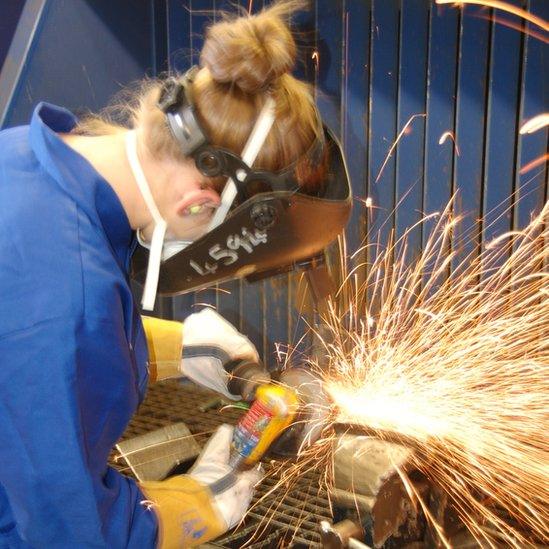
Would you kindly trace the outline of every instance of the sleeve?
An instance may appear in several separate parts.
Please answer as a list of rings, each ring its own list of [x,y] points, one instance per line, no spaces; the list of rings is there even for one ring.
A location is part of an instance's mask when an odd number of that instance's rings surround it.
[[[155,381],[182,376],[181,369],[181,365],[183,338],[183,324],[180,322],[161,319],[153,317],[142,316],[149,354],[150,381]]]
[[[189,476],[181,475],[159,482],[142,482],[141,487],[147,498],[147,502],[157,515],[159,523],[159,549],[175,549],[199,545],[217,537],[227,530],[227,525],[213,504],[213,496],[207,487]]]
[[[157,543],[158,523],[155,515],[143,503],[145,497],[135,482],[107,466],[110,450],[125,428],[138,403],[137,374],[129,356],[130,350],[122,330],[109,325],[83,326],[83,320],[54,319],[41,322],[21,330],[0,336],[0,480],[3,496],[0,500],[0,515],[12,517],[23,546],[63,548],[69,547],[152,548]]]

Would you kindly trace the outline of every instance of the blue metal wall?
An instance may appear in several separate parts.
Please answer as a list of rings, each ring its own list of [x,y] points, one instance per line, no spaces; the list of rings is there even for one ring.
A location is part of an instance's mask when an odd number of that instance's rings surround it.
[[[24,5],[24,0],[11,0],[9,1],[5,1],[1,4],[0,13],[0,67],[2,66],[7,54]]]
[[[294,23],[301,49],[298,75],[313,84],[323,116],[345,145],[356,204],[346,237],[351,252],[362,244],[366,235],[380,234],[382,244],[394,228],[398,236],[424,214],[441,209],[458,189],[460,209],[470,214],[463,230],[473,230],[482,217],[480,238],[471,240],[461,253],[476,251],[495,234],[525,225],[547,199],[547,163],[520,175],[520,169],[547,152],[548,128],[522,137],[517,132],[524,121],[549,109],[547,33],[510,15],[477,6],[436,6],[433,0],[314,0],[312,11],[298,15]],[[204,26],[218,17],[222,9],[234,10],[234,0],[162,0],[131,2],[99,0],[27,0],[27,4],[49,10],[32,35],[12,97],[6,103],[5,82],[0,76],[0,117],[4,112],[6,125],[26,120],[32,104],[43,97],[73,108],[102,106],[119,86],[147,72],[153,75],[166,57],[172,70],[183,70],[198,60]],[[158,312],[181,319],[199,303],[214,303],[222,313],[251,337],[268,363],[273,364],[275,343],[296,343],[304,332],[302,279],[288,274],[277,279],[258,283],[234,282],[212,290],[163,302]],[[512,3],[549,21],[549,0],[508,0]],[[415,229],[411,239],[417,251],[427,237],[428,227]],[[262,8],[262,0],[239,0],[243,10]],[[388,151],[411,118],[409,125],[389,158]],[[450,139],[438,144],[444,132],[453,132],[457,146]],[[541,34],[542,40],[528,34],[531,30]],[[508,27],[517,23],[525,33]],[[364,207],[367,196],[374,207]],[[373,260],[373,250],[364,259]],[[521,198],[513,207],[514,197]]]
[[[0,128],[27,123],[34,107],[41,100],[50,101],[76,111],[100,109],[106,105],[111,97],[129,83],[140,79],[147,74],[153,75],[166,56],[164,2],[149,0],[133,3],[130,10],[126,2],[106,0],[26,0],[19,22],[0,74]],[[4,4],[0,2],[0,20],[4,17]],[[159,29],[163,33],[162,40],[157,36]]]

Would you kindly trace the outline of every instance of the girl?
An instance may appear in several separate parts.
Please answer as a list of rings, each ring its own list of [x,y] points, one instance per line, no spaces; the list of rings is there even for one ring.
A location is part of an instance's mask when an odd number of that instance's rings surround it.
[[[144,395],[148,379],[148,351],[142,321],[130,290],[128,271],[137,239],[152,250],[147,285],[154,298],[158,276],[156,262],[166,240],[191,242],[205,234],[220,203],[225,174],[214,177],[187,149],[174,124],[181,95],[166,103],[166,94],[180,88],[192,95],[190,109],[210,146],[239,156],[271,101],[273,117],[254,164],[274,174],[293,164],[298,187],[304,192],[314,193],[322,177],[322,162],[312,170],[306,153],[316,146],[324,156],[321,123],[308,87],[290,75],[297,51],[285,19],[300,3],[288,1],[276,4],[254,16],[223,20],[208,29],[198,69],[169,83],[149,82],[135,102],[129,128],[99,117],[77,121],[69,111],[44,103],[37,106],[29,125],[0,132],[0,476],[0,547],[177,547],[195,545],[218,536],[243,518],[258,475],[254,472],[241,473],[223,494],[212,494],[207,485],[226,475],[231,430],[225,427],[217,433],[190,474],[155,483],[139,484],[107,466],[108,456]],[[183,342],[213,343],[222,348],[228,357],[258,357],[252,345],[213,311],[193,314],[183,325]],[[156,378],[185,374],[227,394],[227,376],[216,357],[184,361],[172,372],[153,374]],[[175,337],[175,355],[181,352],[181,325],[171,324],[160,327]],[[156,323],[147,321],[150,348],[154,347]]]

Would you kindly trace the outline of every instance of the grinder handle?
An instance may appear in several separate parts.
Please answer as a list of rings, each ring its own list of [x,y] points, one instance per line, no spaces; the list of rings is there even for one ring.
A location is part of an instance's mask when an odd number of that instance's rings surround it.
[[[230,377],[228,384],[228,389],[231,394],[240,395],[243,400],[250,402],[254,400],[257,387],[264,384],[269,384],[271,380],[271,376],[264,366],[262,362],[255,361],[248,359],[235,359],[224,364],[224,369],[229,373]]]

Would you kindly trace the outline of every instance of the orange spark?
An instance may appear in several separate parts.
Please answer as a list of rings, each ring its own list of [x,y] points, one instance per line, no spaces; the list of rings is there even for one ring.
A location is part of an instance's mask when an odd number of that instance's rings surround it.
[[[457,157],[458,156],[460,156],[460,151],[458,145],[457,145],[454,133],[450,131],[446,131],[440,136],[438,144],[441,145],[445,142],[447,138],[449,138],[453,141]]]
[[[363,198],[359,197],[355,197],[355,200],[359,201],[361,203],[367,208],[372,208],[373,206],[373,200],[371,197]]]
[[[385,167],[389,160],[393,152],[403,135],[407,134],[409,130],[408,129],[411,124],[413,120],[419,117],[426,117],[426,113],[419,113],[411,116],[398,135],[396,140],[391,146],[387,155],[381,167],[375,180],[376,184],[379,180]]]
[[[521,24],[505,19],[498,17],[479,13],[474,15],[475,17],[486,20],[494,22],[498,24],[512,29],[517,31],[522,32],[527,35],[539,40],[546,44],[549,43],[549,38],[545,37],[542,33],[534,31],[530,29],[525,29]]]
[[[549,31],[549,23],[542,18],[534,15],[527,11],[505,2],[498,0],[436,0],[436,4],[474,4],[502,10],[522,18],[540,27],[545,31]]]
[[[524,547],[549,542],[549,440],[545,434],[549,415],[549,348],[546,337],[549,327],[548,271],[544,267],[549,261],[549,201],[526,228],[500,235],[477,257],[469,256],[452,277],[447,278],[448,267],[458,252],[448,250],[459,219],[451,217],[452,201],[441,215],[418,259],[406,263],[409,232],[380,253],[359,287],[340,291],[339,295],[349,295],[349,301],[333,302],[325,320],[332,333],[323,337],[329,367],[316,367],[332,400],[336,422],[347,423],[383,439],[386,432],[414,450],[412,463],[448,495],[466,527],[482,547]],[[419,501],[429,521],[435,521],[426,504]],[[345,276],[345,284],[355,284],[352,273]],[[440,525],[433,524],[435,530],[443,535]],[[375,318],[375,329],[370,326],[369,318]]]
[[[530,134],[535,132],[540,129],[549,125],[549,113],[542,113],[530,119],[521,126],[519,133],[523,135],[524,134]]]
[[[549,153],[548,155],[547,153],[542,155],[531,161],[522,167],[519,171],[519,175],[522,175],[539,166],[543,164],[548,161],[549,161]]]
[[[315,66],[318,70],[319,62],[319,54],[316,50],[312,53],[311,58],[315,64]]]
[[[260,500],[272,502],[271,511],[264,518],[264,528],[290,491],[291,486],[311,470],[324,471],[320,483],[330,487],[334,481],[335,424],[348,423],[367,436],[399,442],[413,451],[411,464],[448,495],[461,520],[482,547],[526,547],[549,541],[549,441],[545,433],[549,414],[549,348],[546,337],[549,326],[549,273],[543,266],[549,264],[549,202],[525,229],[507,233],[494,239],[478,257],[468,257],[453,276],[447,278],[448,268],[458,254],[450,246],[460,218],[452,217],[453,199],[443,211],[426,215],[422,222],[437,220],[418,259],[408,261],[407,240],[414,227],[380,252],[363,277],[356,275],[365,265],[341,273],[344,281],[323,318],[322,330],[317,333],[322,365],[311,358],[310,365],[324,381],[323,388],[333,400],[322,407],[321,437],[311,445],[303,444],[295,460],[280,462],[269,474],[272,487]],[[407,491],[421,508],[444,546],[451,547],[444,530],[407,477],[406,470],[397,470]],[[272,497],[281,488],[285,490],[280,497]]]

